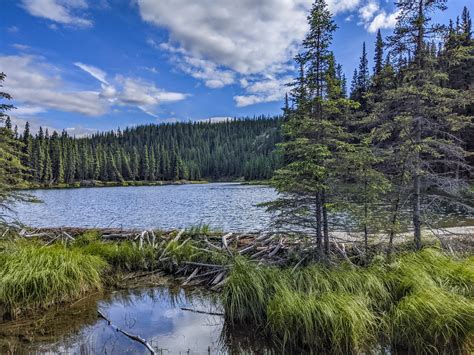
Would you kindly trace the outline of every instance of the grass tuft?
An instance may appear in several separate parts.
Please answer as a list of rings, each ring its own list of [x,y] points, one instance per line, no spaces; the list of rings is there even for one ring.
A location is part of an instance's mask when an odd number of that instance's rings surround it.
[[[432,288],[424,290],[420,290],[403,298],[394,308],[389,316],[392,342],[398,346],[405,347],[417,353],[448,352],[460,353],[462,348],[474,333],[474,302],[462,296],[437,288]]]
[[[278,288],[285,287],[286,282],[286,274],[275,268],[258,266],[242,258],[236,258],[233,268],[223,290],[222,299],[226,317],[232,323],[245,323],[263,325],[266,319],[267,305]]]
[[[106,263],[100,258],[84,254],[77,250],[70,250],[60,245],[45,247],[29,243],[19,243],[7,253],[2,253],[0,258],[2,263],[0,270],[0,303],[8,314],[14,317],[22,311],[43,308],[56,303],[71,301],[80,297],[92,291],[101,289],[101,273],[106,267]]]
[[[369,348],[375,341],[377,318],[371,310],[366,297],[334,292],[325,293],[320,296],[304,293],[283,288],[279,289],[268,305],[267,309],[268,315],[268,325],[272,333],[282,339],[284,345],[299,346],[305,346],[309,348],[338,353],[349,353]]]

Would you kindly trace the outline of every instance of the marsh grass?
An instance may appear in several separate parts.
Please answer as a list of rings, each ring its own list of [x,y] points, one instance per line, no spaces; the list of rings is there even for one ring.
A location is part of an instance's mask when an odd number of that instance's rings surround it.
[[[318,296],[288,289],[280,289],[271,300],[267,307],[268,317],[268,326],[271,333],[278,335],[283,345],[298,346],[306,346],[314,350],[329,351],[337,353],[348,353],[365,349],[375,342],[377,318],[371,310],[365,297],[346,293],[330,292]]]
[[[236,258],[232,270],[224,288],[222,294],[223,305],[225,310],[225,315],[230,322],[255,324],[258,325],[263,325],[266,319],[267,309],[265,309],[278,288],[284,288],[288,282],[286,278],[288,274],[276,268],[257,266],[242,258]]]
[[[473,301],[455,293],[451,293],[440,288],[435,287],[427,289],[418,290],[405,297],[394,307],[389,316],[390,322],[391,339],[394,344],[408,349],[417,353],[447,352],[460,353],[469,336],[474,332],[474,305]]]
[[[85,254],[100,257],[106,261],[113,268],[114,272],[119,271],[132,271],[149,270],[157,267],[157,257],[156,250],[148,246],[144,246],[141,250],[131,242],[113,243],[107,243],[99,241],[91,241],[87,243],[73,248],[79,250]]]
[[[222,300],[226,316],[231,322],[258,325],[266,330],[270,337],[285,346],[305,346],[309,349],[320,349],[328,352],[343,353],[371,351],[376,341],[381,341],[418,352],[452,352],[465,346],[474,335],[473,258],[456,260],[433,248],[418,252],[405,253],[390,263],[377,262],[366,267],[350,268],[345,265],[332,266],[312,265],[296,270],[259,266],[245,260],[237,259],[222,294]]]
[[[15,246],[10,246],[9,251],[0,253],[0,303],[8,315],[14,317],[24,311],[39,309],[58,303],[71,301],[81,297],[89,292],[101,289],[101,274],[106,267],[106,263],[99,257],[84,254],[77,250],[70,250],[60,245],[44,247],[30,243],[16,243]]]

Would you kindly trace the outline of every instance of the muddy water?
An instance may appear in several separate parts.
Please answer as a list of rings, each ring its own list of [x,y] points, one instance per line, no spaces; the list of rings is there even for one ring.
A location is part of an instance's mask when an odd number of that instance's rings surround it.
[[[182,310],[181,307],[221,314],[220,306],[214,295],[201,291],[187,292],[181,288],[158,287],[116,291],[100,295],[93,295],[70,306],[54,309],[36,318],[0,324],[0,354],[17,353],[118,354],[148,354],[147,348],[117,332],[104,320],[97,317],[97,310],[101,310],[116,326],[129,333],[139,335],[147,340],[156,350],[158,354],[220,354],[240,352],[241,346],[252,347],[251,351],[259,352],[258,341],[252,343],[251,331],[242,329],[231,332],[225,329],[223,317],[218,315],[211,315]],[[246,340],[247,344],[242,343],[240,339]]]

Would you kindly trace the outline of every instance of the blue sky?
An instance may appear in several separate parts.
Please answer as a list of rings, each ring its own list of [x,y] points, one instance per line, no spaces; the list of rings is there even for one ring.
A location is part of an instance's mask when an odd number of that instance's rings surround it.
[[[76,135],[140,124],[211,119],[218,120],[225,117],[279,114],[286,83],[293,75],[293,57],[306,30],[305,18],[311,5],[311,0],[47,0],[3,0],[0,16],[0,70],[7,74],[5,90],[13,95],[17,108],[11,115],[21,129],[28,119],[35,131],[40,125],[59,130],[65,129]],[[380,28],[385,37],[395,25],[396,10],[392,2],[381,0],[329,0],[328,4],[339,27],[334,37],[333,49],[349,80],[359,59],[362,43],[366,41],[371,59],[376,30]],[[459,14],[469,0],[448,0],[448,11],[432,16],[436,20],[445,23]]]

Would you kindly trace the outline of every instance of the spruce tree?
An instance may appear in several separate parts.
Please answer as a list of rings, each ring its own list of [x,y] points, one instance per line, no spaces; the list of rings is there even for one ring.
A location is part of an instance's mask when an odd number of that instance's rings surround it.
[[[316,247],[320,255],[329,251],[329,235],[328,206],[332,203],[334,182],[330,166],[340,163],[338,150],[344,138],[344,123],[355,104],[343,97],[341,84],[337,77],[336,70],[337,66],[332,53],[329,49],[332,39],[332,35],[336,28],[326,4],[323,0],[314,2],[308,21],[311,28],[303,42],[304,51],[295,58],[300,68],[299,75],[294,82],[291,96],[294,106],[290,111],[288,119],[282,126],[284,138],[279,146],[285,159],[285,165],[276,172],[272,184],[280,193],[280,198],[264,205],[270,210],[276,213],[274,224],[278,227],[313,234],[316,240]]]
[[[381,74],[383,68],[384,56],[383,50],[384,48],[384,44],[381,33],[380,28],[377,33],[375,46],[374,63],[374,76],[377,76]]]
[[[396,88],[386,91],[381,102],[374,108],[374,117],[378,122],[378,127],[372,132],[377,145],[385,148],[385,171],[399,195],[391,200],[397,201],[398,206],[394,210],[394,215],[400,215],[400,206],[411,200],[412,208],[412,223],[414,230],[414,241],[417,248],[421,248],[421,227],[423,223],[422,204],[435,201],[453,202],[466,187],[465,183],[456,177],[454,172],[460,165],[462,169],[469,169],[464,159],[465,152],[454,133],[466,126],[470,118],[458,113],[458,109],[469,101],[467,93],[443,87],[442,82],[443,74],[429,54],[429,38],[442,30],[441,26],[430,24],[429,12],[445,8],[445,1],[408,0],[398,3],[400,14],[393,36],[389,37],[389,45],[393,54],[401,59],[399,70],[400,83]]]

